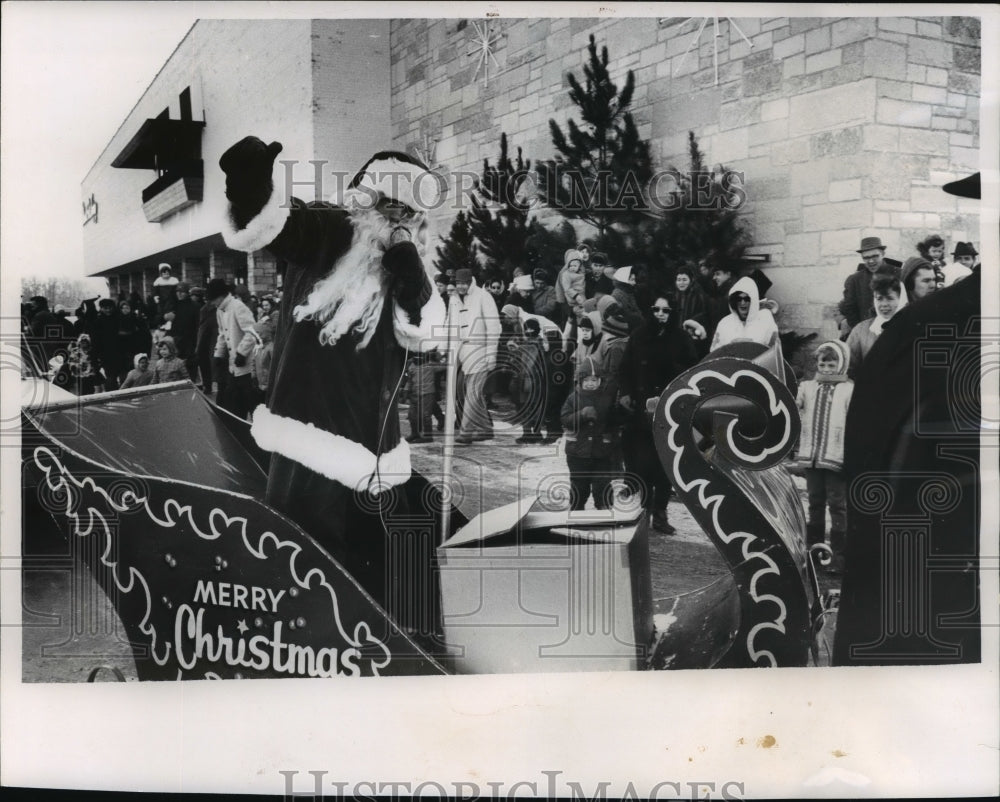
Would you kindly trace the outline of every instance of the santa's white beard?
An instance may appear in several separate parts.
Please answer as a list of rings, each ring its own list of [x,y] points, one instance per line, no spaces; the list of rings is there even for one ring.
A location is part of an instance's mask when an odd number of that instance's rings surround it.
[[[358,351],[367,346],[375,333],[384,305],[388,289],[387,277],[382,267],[382,258],[389,245],[390,235],[395,226],[378,212],[367,210],[351,212],[354,235],[350,250],[338,260],[326,277],[317,282],[305,303],[296,307],[293,312],[296,320],[314,320],[322,325],[319,337],[322,345],[334,345],[345,333],[352,332],[361,336]]]

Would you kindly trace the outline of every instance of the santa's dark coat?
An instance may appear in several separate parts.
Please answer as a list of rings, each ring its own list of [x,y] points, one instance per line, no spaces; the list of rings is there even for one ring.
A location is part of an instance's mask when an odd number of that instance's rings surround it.
[[[353,226],[346,210],[327,204],[306,204],[292,198],[292,208],[280,209],[273,200],[244,230],[225,232],[229,246],[250,251],[263,247],[287,263],[283,286],[283,312],[277,323],[267,404],[255,410],[252,432],[259,445],[272,453],[265,501],[290,517],[327,548],[378,601],[385,603],[388,563],[386,519],[406,513],[402,493],[395,490],[411,476],[408,446],[400,436],[397,401],[407,350],[430,350],[427,334],[444,320],[444,307],[425,275],[421,297],[423,327],[417,326],[388,296],[370,344],[358,351],[359,338],[350,332],[331,345],[320,344],[320,322],[295,319],[294,308],[305,303],[317,281],[328,275],[352,244]]]
[[[980,376],[980,280],[977,274],[900,310],[881,333],[858,374],[846,424],[845,473],[849,482],[846,563],[833,659],[835,665],[966,663],[980,661],[979,596],[978,580]]]

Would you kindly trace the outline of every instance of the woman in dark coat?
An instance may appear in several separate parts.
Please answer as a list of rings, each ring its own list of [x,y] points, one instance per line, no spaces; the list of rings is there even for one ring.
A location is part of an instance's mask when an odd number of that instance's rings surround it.
[[[680,266],[676,272],[673,303],[674,309],[674,316],[681,325],[690,320],[694,321],[707,328],[708,298],[696,278],[695,271],[687,266]],[[705,343],[707,350],[707,339]]]
[[[116,351],[134,361],[135,354],[148,352],[151,339],[145,321],[131,305],[129,301],[120,301],[118,305],[118,329],[116,337]],[[118,364],[119,373],[117,379],[119,385],[129,373],[128,363]]]
[[[670,482],[660,463],[653,440],[651,415],[646,408],[647,400],[657,398],[675,377],[698,361],[698,354],[691,338],[681,327],[679,318],[672,310],[669,299],[661,293],[652,304],[651,317],[630,336],[620,369],[620,403],[630,414],[625,430],[623,445],[626,469],[638,483],[645,509],[652,514],[652,527],[666,534],[673,534],[674,530],[667,520],[667,504],[670,494]]]

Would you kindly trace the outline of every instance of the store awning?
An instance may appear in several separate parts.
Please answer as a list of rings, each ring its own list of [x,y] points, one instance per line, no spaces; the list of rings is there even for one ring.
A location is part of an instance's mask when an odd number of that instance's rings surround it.
[[[112,162],[114,168],[141,169],[156,169],[172,159],[200,153],[200,139],[201,131],[205,126],[205,121],[187,120],[175,120],[160,117],[147,119],[125,147]]]

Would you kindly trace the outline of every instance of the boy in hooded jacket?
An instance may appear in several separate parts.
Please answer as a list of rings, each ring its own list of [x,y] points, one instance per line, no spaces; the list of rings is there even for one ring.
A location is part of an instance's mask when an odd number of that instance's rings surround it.
[[[844,442],[847,414],[854,386],[848,376],[850,352],[846,344],[838,340],[823,343],[816,351],[817,371],[814,379],[800,382],[797,400],[802,422],[800,439],[797,449],[797,461],[804,463],[808,498],[807,547],[826,541],[826,508],[830,510],[831,523],[829,544],[833,552],[833,561],[829,568],[831,573],[842,573],[846,530],[846,480],[843,472]]]
[[[153,371],[149,369],[149,356],[145,353],[136,353],[133,359],[134,368],[127,375],[119,389],[125,389],[145,386],[153,382]]]
[[[582,510],[592,493],[596,509],[609,509],[613,500],[611,481],[619,473],[617,469],[623,419],[616,402],[618,388],[616,377],[601,373],[593,357],[586,357],[580,366],[573,388],[562,406],[561,419],[565,435],[565,451],[571,486],[571,510]]]

